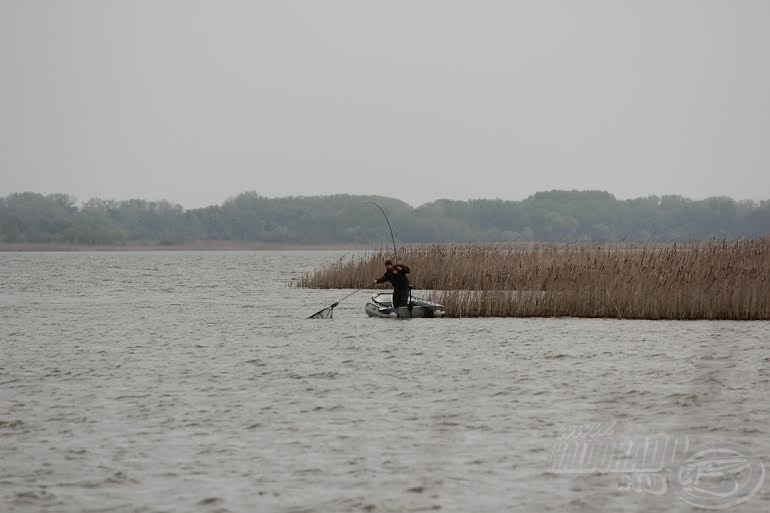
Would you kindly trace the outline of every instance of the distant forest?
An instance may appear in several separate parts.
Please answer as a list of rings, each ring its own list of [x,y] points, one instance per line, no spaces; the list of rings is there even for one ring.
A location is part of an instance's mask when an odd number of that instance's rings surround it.
[[[253,192],[241,193],[219,205],[187,210],[172,202],[135,199],[122,201],[93,199],[79,205],[72,196],[61,194],[14,193],[0,199],[0,242],[25,243],[119,244],[139,241],[169,244],[198,240],[228,240],[311,244],[338,243],[381,243],[390,241],[387,226],[378,208],[366,202],[377,201],[389,215],[397,240],[407,242],[584,241],[671,241],[764,235],[770,233],[770,201],[738,201],[725,197],[715,197],[697,201],[674,195],[618,200],[610,193],[599,191],[551,191],[537,193],[521,201],[487,200],[483,199],[464,201],[440,200],[415,207],[396,199],[374,196],[332,195],[328,196],[268,198]]]

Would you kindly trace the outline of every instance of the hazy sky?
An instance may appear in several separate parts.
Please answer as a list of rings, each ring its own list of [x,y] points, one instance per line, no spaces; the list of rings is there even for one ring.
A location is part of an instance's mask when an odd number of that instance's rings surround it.
[[[439,198],[522,198],[541,189],[605,189],[622,198],[674,192],[696,198],[717,195],[770,200],[770,1],[760,0],[402,1],[61,1],[0,0],[0,195],[25,190],[72,193],[83,201],[91,196],[167,198],[191,208],[217,202],[246,189],[270,196],[344,193],[374,193],[398,197],[415,204]]]

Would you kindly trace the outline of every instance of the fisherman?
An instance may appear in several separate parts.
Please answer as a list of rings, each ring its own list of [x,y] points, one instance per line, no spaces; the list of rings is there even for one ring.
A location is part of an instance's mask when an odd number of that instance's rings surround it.
[[[400,264],[395,264],[390,260],[386,260],[384,264],[386,271],[382,277],[373,281],[371,285],[388,282],[392,284],[394,289],[393,296],[393,307],[407,306],[409,298],[410,288],[409,280],[407,276],[411,270],[406,265]]]

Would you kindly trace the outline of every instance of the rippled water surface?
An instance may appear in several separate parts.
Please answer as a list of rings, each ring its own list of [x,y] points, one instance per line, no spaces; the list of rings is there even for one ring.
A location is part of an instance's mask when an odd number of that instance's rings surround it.
[[[741,443],[770,464],[770,323],[658,322],[564,319],[369,319],[363,312],[366,293],[355,294],[338,308],[332,321],[303,318],[349,292],[293,289],[286,285],[293,277],[341,254],[333,252],[0,253],[0,511],[220,512],[433,511],[694,511],[670,490],[659,496],[619,488],[619,474],[553,474],[545,471],[560,427],[614,419],[616,436],[684,432],[694,445],[715,441]],[[756,495],[731,511],[770,511],[769,478]]]

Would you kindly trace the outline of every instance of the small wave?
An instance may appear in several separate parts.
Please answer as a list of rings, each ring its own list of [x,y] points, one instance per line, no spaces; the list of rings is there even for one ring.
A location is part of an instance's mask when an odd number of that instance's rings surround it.
[[[223,502],[223,499],[219,497],[208,497],[203,499],[202,499],[196,504],[201,505],[210,505],[219,504]]]
[[[117,472],[101,480],[87,480],[72,482],[66,482],[58,483],[57,486],[66,487],[76,487],[92,489],[100,488],[106,485],[137,484],[141,483],[138,480],[131,478],[122,472]]]
[[[333,379],[339,376],[339,373],[334,371],[324,371],[326,372],[322,372],[310,374],[306,377],[314,378],[329,379]]]
[[[555,359],[568,358],[572,356],[566,354],[560,353],[546,353],[544,356],[545,359]]]
[[[56,496],[48,491],[42,490],[26,490],[28,491],[18,492],[15,493],[13,502],[18,505],[31,504],[42,502],[51,502],[56,500]]]
[[[667,400],[668,399],[672,401],[676,404],[682,406],[689,406],[693,405],[697,402],[698,396],[692,393],[674,393],[667,396]]]

